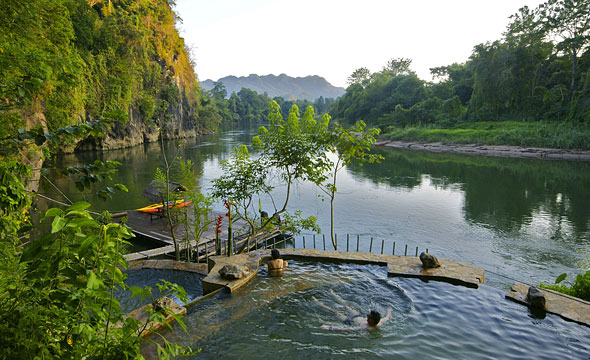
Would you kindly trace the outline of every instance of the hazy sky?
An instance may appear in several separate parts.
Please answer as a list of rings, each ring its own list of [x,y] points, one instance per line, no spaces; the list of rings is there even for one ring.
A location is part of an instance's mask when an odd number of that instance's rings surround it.
[[[429,68],[467,60],[476,44],[500,39],[509,21],[508,17],[525,4],[534,9],[542,0],[365,0],[361,1],[335,0],[177,0],[176,11],[184,22],[178,26],[191,51],[199,80],[216,80],[227,75],[244,76],[251,74],[263,75],[284,73],[291,76],[320,75],[336,86],[346,87],[347,77],[357,68],[366,67],[373,72],[378,71],[392,58],[404,57],[412,59],[412,69],[424,80],[431,80]]]

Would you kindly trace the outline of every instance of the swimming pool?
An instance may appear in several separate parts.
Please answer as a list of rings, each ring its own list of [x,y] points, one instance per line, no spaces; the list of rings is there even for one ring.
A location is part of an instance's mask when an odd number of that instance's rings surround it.
[[[476,290],[440,282],[424,282],[418,279],[388,278],[384,267],[370,265],[328,264],[293,261],[282,278],[269,278],[262,266],[258,277],[233,294],[220,294],[190,309],[184,320],[188,329],[188,335],[177,326],[167,337],[176,343],[202,349],[195,359],[243,359],[278,358],[282,360],[311,358],[318,359],[350,358],[373,359],[521,359],[525,358],[548,359],[587,359],[590,352],[590,329],[549,314],[543,319],[533,317],[527,308],[504,298],[504,292],[484,285]],[[333,332],[320,329],[323,324],[341,327],[345,326],[330,312],[316,305],[314,298],[343,311],[331,298],[330,289],[337,293],[359,312],[365,313],[372,308],[384,313],[389,306],[394,310],[392,319],[375,331]]]
[[[189,302],[204,295],[203,294],[201,281],[204,275],[192,272],[167,269],[142,269],[140,270],[134,270],[126,271],[127,276],[125,283],[129,286],[137,286],[143,288],[149,285],[152,289],[152,294],[155,298],[159,297],[159,291],[157,285],[162,279],[182,286],[187,293]],[[115,293],[115,297],[120,301],[122,312],[127,313],[151,302],[150,298],[142,300],[138,297],[131,297],[131,291],[123,291],[119,288]],[[173,297],[175,302],[181,305],[185,304],[175,297]]]

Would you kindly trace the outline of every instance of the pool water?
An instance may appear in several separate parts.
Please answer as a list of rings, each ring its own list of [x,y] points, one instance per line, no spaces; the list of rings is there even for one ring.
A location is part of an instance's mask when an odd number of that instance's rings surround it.
[[[386,267],[342,264],[327,264],[290,261],[290,265],[282,278],[270,278],[263,267],[255,280],[233,294],[221,294],[190,310],[185,318],[188,334],[184,333],[179,326],[175,326],[175,331],[166,335],[172,342],[202,350],[194,359],[262,359],[266,358],[295,359],[332,359],[337,358],[394,359],[587,359],[590,352],[590,328],[566,321],[549,313],[543,318],[532,316],[527,308],[504,298],[504,292],[484,285],[476,290],[440,282],[424,282],[418,279],[387,278]],[[341,296],[351,307],[363,314],[372,309],[385,313],[388,307],[393,309],[392,319],[374,331],[335,332],[321,329],[324,324],[339,327],[346,326],[333,313],[317,305],[316,299],[342,313],[346,310],[333,299],[330,289]]]
[[[154,269],[143,269],[127,271],[127,278],[124,282],[129,286],[137,286],[143,288],[147,286],[151,287],[154,298],[158,298],[160,293],[156,283],[161,283],[163,279],[170,282],[175,283],[183,287],[187,293],[189,302],[202,296],[202,281],[203,275],[196,273],[176,270]],[[119,288],[114,295],[120,301],[122,311],[127,313],[151,302],[151,299],[147,298],[142,300],[138,297],[131,297],[131,291],[123,291]],[[174,301],[180,305],[185,304],[177,298],[173,297]]]

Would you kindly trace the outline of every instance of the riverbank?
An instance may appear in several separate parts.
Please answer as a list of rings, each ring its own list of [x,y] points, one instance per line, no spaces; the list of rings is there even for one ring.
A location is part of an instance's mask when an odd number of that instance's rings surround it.
[[[379,146],[402,149],[437,152],[445,152],[485,156],[524,158],[552,159],[559,160],[569,160],[590,161],[590,151],[544,148],[528,147],[501,145],[456,144],[447,144],[439,142],[431,143],[426,143],[406,141],[393,141],[386,140],[378,141],[374,146]]]
[[[393,141],[413,142],[421,144],[455,144],[472,148],[476,144],[485,144],[491,146],[503,146],[542,149],[541,153],[555,153],[551,150],[556,149],[576,152],[583,151],[590,151],[590,126],[583,124],[576,124],[569,122],[536,122],[504,121],[488,122],[471,122],[459,123],[449,128],[413,127],[406,127],[402,128],[390,127],[381,134],[381,139]]]

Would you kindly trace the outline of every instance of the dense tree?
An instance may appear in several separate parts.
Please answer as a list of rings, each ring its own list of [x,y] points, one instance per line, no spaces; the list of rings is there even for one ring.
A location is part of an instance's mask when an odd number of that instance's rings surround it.
[[[358,84],[365,86],[370,80],[371,74],[370,70],[364,67],[362,67],[357,69],[348,77],[347,82],[349,85]]]
[[[393,58],[387,62],[387,63],[384,67],[382,72],[387,73],[391,76],[404,75],[408,75],[414,73],[410,68],[412,60],[407,58]]]
[[[364,120],[370,125],[377,125],[384,129],[390,126],[433,126],[448,127],[463,121],[498,121],[502,120],[535,121],[558,121],[571,120],[590,124],[590,23],[590,5],[589,1],[563,0],[548,0],[534,9],[524,7],[511,17],[503,38],[495,41],[474,46],[472,54],[465,63],[431,68],[434,83],[427,83],[417,78],[410,68],[411,60],[402,58],[390,60],[381,71],[371,75],[369,80],[352,81],[345,94],[332,106],[331,112],[337,121],[350,125],[359,120]],[[362,79],[360,69],[351,74],[350,80]]]
[[[578,69],[578,63],[580,54],[586,49],[590,43],[590,3],[586,0],[550,0],[538,7],[539,21],[542,25],[543,29],[550,38],[556,40],[556,49],[565,53],[571,56],[571,79],[568,98],[571,100],[575,89],[575,82]]]

